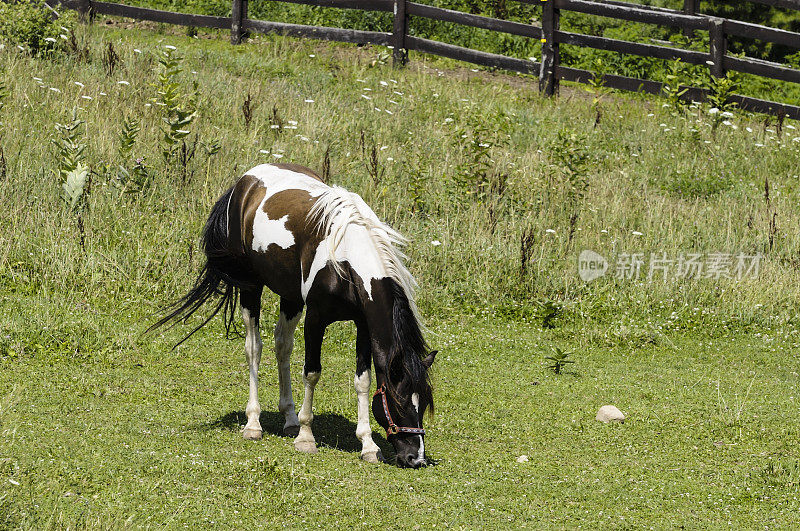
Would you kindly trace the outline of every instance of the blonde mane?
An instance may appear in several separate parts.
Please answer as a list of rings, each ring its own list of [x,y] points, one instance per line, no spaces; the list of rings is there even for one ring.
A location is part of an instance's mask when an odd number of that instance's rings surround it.
[[[408,240],[398,232],[380,220],[360,196],[338,186],[332,186],[321,194],[309,212],[308,218],[326,238],[329,260],[338,274],[342,274],[343,270],[335,255],[335,251],[341,243],[349,226],[358,225],[366,228],[388,277],[394,280],[403,288],[414,316],[421,322],[415,300],[417,283],[405,265],[406,255],[400,250],[408,244]]]

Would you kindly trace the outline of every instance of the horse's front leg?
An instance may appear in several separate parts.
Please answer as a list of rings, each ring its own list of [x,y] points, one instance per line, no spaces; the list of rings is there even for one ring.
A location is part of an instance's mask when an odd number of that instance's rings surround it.
[[[262,342],[259,330],[259,320],[262,288],[252,290],[242,291],[240,297],[241,311],[245,327],[246,336],[245,341],[245,348],[249,369],[249,399],[246,407],[247,423],[243,431],[243,438],[248,439],[259,439],[263,436],[259,418],[261,410],[258,398],[258,372],[262,351]]]
[[[369,417],[370,407],[371,374],[370,370],[372,357],[371,352],[370,339],[366,329],[366,324],[361,323],[357,324],[357,337],[356,346],[357,356],[356,371],[354,382],[357,398],[357,410],[358,418],[357,422],[356,435],[362,444],[361,458],[366,462],[377,463],[381,462],[383,458],[380,449],[373,440]]]
[[[312,311],[307,310],[304,329],[305,349],[305,359],[303,371],[304,393],[304,399],[298,417],[300,425],[299,433],[294,442],[295,448],[299,451],[309,453],[317,453],[317,449],[311,426],[313,419],[313,397],[315,387],[319,380],[321,372],[321,365],[320,361],[322,340],[324,336],[325,326]]]
[[[282,298],[280,304],[280,315],[274,331],[275,345],[275,351],[278,369],[280,397],[278,406],[280,411],[284,416],[285,422],[283,430],[285,435],[297,436],[299,432],[299,421],[295,409],[292,393],[290,367],[290,362],[294,341],[294,332],[302,314],[303,303],[294,303]]]

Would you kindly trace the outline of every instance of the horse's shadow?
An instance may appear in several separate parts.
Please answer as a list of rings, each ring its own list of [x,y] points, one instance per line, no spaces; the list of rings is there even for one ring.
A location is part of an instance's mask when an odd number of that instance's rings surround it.
[[[318,445],[348,452],[360,452],[362,447],[361,443],[355,435],[356,424],[341,415],[329,413],[315,414],[312,427],[314,435]],[[228,413],[204,425],[203,428],[210,430],[224,430],[239,431],[245,425],[247,418],[244,411],[239,410]],[[262,411],[259,419],[264,433],[287,438],[293,438],[283,434],[284,417],[282,413],[273,411]],[[380,434],[373,431],[372,435],[374,441],[380,448],[385,461],[393,462],[395,458],[395,453],[391,444]]]

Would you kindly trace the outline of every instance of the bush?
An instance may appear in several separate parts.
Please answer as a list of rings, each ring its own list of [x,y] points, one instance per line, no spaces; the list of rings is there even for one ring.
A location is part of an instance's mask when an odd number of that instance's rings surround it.
[[[54,20],[52,11],[41,1],[22,1],[11,3],[0,2],[0,41],[8,45],[22,46],[27,49],[33,54],[38,56],[61,47],[66,41],[60,35],[65,33],[61,26],[74,24],[74,16],[61,17]]]

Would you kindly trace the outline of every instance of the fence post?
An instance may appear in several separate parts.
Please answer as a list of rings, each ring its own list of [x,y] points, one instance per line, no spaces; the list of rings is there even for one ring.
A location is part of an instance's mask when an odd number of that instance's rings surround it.
[[[547,96],[551,96],[557,93],[559,89],[559,82],[556,72],[559,62],[559,44],[555,41],[554,32],[559,29],[560,10],[555,7],[555,0],[542,0],[542,58],[539,83],[539,90]]]
[[[91,12],[92,8],[91,4],[91,0],[78,0],[77,7],[76,9],[79,15],[79,20],[83,23],[91,22]]]
[[[394,0],[394,19],[392,39],[393,49],[393,65],[396,67],[404,66],[408,60],[408,53],[406,47],[406,38],[408,26],[408,19],[406,7],[407,0]]]
[[[237,45],[241,43],[246,35],[245,31],[243,29],[243,21],[247,18],[248,2],[247,0],[233,0],[232,3],[231,28],[231,44]]]
[[[710,66],[710,74],[716,77],[725,77],[725,71],[723,62],[727,49],[727,42],[724,27],[724,20],[719,18],[714,17],[709,19],[709,36],[710,46],[709,53],[711,65]]]
[[[696,15],[699,9],[699,0],[684,0],[684,5],[683,10],[684,14],[689,15]],[[687,28],[683,28],[682,32],[685,37],[690,38],[694,37],[694,30]]]

